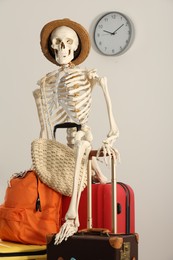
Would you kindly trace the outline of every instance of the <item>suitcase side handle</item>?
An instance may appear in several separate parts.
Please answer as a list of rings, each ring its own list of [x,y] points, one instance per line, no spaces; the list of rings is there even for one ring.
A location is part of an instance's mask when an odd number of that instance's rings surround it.
[[[79,234],[83,234],[85,233],[93,235],[93,234],[96,235],[104,235],[109,236],[109,232],[110,233],[112,232],[108,229],[104,228],[89,228],[89,229],[87,228],[85,229],[79,230],[78,232]]]

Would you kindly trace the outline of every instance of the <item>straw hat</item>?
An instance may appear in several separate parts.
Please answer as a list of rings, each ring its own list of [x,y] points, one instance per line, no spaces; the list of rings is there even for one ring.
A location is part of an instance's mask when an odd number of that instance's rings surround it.
[[[89,35],[85,28],[81,25],[71,20],[66,18],[67,19],[55,20],[50,22],[45,25],[44,26],[41,31],[40,38],[40,43],[42,51],[46,58],[53,63],[57,65],[58,65],[55,59],[54,52],[52,48],[51,47],[50,36],[53,30],[58,27],[63,26],[67,26],[73,29],[77,34],[79,38],[79,46],[77,50],[76,50],[74,54],[74,58],[71,62],[77,65],[81,63],[85,60],[89,53],[90,47],[90,40]]]

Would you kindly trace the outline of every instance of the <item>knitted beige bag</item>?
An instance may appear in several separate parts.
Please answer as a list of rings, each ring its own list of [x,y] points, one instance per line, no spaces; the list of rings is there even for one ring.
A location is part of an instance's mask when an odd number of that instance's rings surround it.
[[[31,154],[32,158],[33,168],[36,172],[43,183],[47,184],[48,186],[64,195],[68,196],[72,196],[73,184],[73,180],[75,169],[75,154],[74,150],[67,146],[55,140],[47,139],[39,138],[41,139],[34,140],[31,145]],[[87,183],[87,160],[83,159],[82,158],[82,162],[80,171],[79,184],[83,183],[82,191],[86,187]]]

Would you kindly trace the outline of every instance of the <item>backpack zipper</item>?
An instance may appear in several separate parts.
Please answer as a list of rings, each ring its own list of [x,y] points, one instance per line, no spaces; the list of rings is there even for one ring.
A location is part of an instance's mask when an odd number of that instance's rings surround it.
[[[38,181],[38,177],[39,176],[35,175],[36,176],[37,184],[37,195],[36,204],[36,208],[35,208],[37,213],[37,211],[41,212],[42,211],[41,207],[41,203],[38,189],[39,184]]]

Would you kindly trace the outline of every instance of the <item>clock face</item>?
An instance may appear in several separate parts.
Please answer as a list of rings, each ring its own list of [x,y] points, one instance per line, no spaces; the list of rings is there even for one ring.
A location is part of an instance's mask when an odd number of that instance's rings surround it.
[[[128,18],[124,15],[118,12],[112,12],[106,14],[100,18],[95,27],[94,34],[94,38],[96,46],[100,52],[106,55],[117,55],[124,52],[126,50],[130,43],[132,36],[132,28],[131,23]]]

